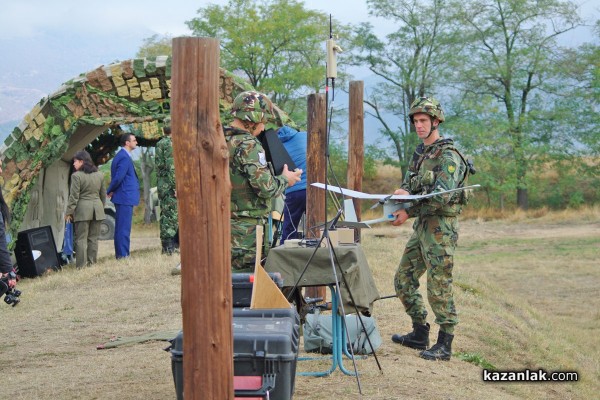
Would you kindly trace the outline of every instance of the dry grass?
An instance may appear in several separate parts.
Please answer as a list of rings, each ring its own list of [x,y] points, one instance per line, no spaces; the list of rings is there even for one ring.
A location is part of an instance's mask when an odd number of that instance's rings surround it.
[[[455,291],[461,322],[457,328],[453,350],[487,362],[499,369],[577,370],[581,376],[578,383],[483,384],[481,367],[454,357],[450,362],[436,363],[418,359],[416,351],[395,345],[388,339],[392,333],[408,331],[410,322],[397,298],[377,301],[374,312],[384,342],[377,354],[384,373],[379,372],[373,357],[357,361],[363,395],[359,395],[356,379],[337,372],[326,378],[296,377],[295,399],[397,399],[402,398],[445,399],[580,399],[595,398],[600,389],[600,344],[597,339],[600,329],[600,278],[597,270],[600,253],[600,213],[597,208],[563,215],[551,213],[512,221],[488,221],[478,218],[463,221],[455,271]],[[23,292],[21,303],[15,309],[0,303],[1,328],[0,371],[11,399],[166,399],[175,397],[169,355],[162,350],[167,343],[155,341],[107,350],[96,350],[96,346],[115,336],[133,336],[161,330],[176,330],[182,325],[179,298],[180,278],[168,274],[178,257],[160,256],[158,234],[155,228],[137,228],[133,235],[134,251],[130,260],[117,262],[113,258],[112,242],[102,242],[100,263],[81,272],[71,268],[36,279],[23,280],[18,286]],[[363,246],[381,295],[393,295],[393,276],[405,243],[411,232],[410,227],[382,226],[363,232]],[[299,371],[325,370],[327,362],[298,362]]]
[[[466,207],[460,218],[466,220],[489,221],[502,220],[510,222],[521,222],[531,220],[538,220],[535,222],[562,222],[566,223],[591,221],[600,219],[600,205],[591,205],[589,206],[583,206],[579,208],[571,208],[558,211],[553,211],[545,207],[524,211],[520,209],[508,209],[502,210],[491,208],[478,208]]]

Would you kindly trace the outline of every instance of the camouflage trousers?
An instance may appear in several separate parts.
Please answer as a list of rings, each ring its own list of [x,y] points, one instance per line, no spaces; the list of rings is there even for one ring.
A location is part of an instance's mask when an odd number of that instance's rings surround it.
[[[177,199],[173,196],[165,196],[159,198],[161,210],[160,217],[160,241],[171,240],[175,237],[178,230],[178,218]]]
[[[413,323],[424,324],[428,315],[419,290],[419,278],[427,271],[427,291],[429,303],[436,317],[435,321],[445,333],[453,334],[454,327],[458,322],[458,317],[454,304],[452,284],[453,257],[458,237],[458,222],[457,217],[438,216],[426,216],[416,218],[413,227],[414,231],[407,244],[394,278],[394,284],[397,295],[402,302]]]
[[[232,272],[254,272],[255,261],[256,257],[256,224],[263,224],[260,218],[243,218],[239,219],[231,219],[231,266]]]

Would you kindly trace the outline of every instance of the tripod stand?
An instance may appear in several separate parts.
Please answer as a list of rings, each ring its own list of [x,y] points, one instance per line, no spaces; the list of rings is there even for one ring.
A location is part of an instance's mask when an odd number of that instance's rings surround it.
[[[341,337],[344,331],[346,338],[345,343],[351,343],[346,323],[344,303],[342,299],[340,283],[344,283],[362,328],[366,333],[366,328],[353,296],[349,285],[343,273],[330,236],[330,230],[334,229],[343,212],[341,207],[332,220],[324,224],[323,232],[313,252],[288,295],[288,300],[290,300],[312,262],[323,241],[325,241],[328,255],[328,261],[333,278],[333,283],[329,285],[332,296],[332,326],[334,334]],[[330,34],[330,38],[327,42],[328,55],[326,101],[325,115],[326,127],[325,131],[326,139],[325,159],[327,165],[325,169],[325,188],[327,188],[328,181],[327,176],[331,166],[329,150],[330,138],[329,132],[331,123],[328,119],[332,115],[328,113],[329,99],[329,79],[334,90],[335,86],[336,70],[335,61],[335,52],[340,50]],[[319,375],[331,373],[339,365],[344,374],[356,376],[359,391],[362,395],[362,391],[355,360],[353,347],[349,347],[350,355],[343,346],[343,340],[337,342],[334,336],[334,346],[333,365],[331,371],[311,375]],[[347,371],[342,364],[341,355],[342,351],[352,359],[354,372]],[[325,214],[327,214],[327,190],[325,190]],[[373,354],[380,371],[382,370],[376,354]],[[367,334],[367,340],[372,349],[371,340]],[[333,103],[334,95],[331,101]],[[339,317],[341,310],[341,319]]]

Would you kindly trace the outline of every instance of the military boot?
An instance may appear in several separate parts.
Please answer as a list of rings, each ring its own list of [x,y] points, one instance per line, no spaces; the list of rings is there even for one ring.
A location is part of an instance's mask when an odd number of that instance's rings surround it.
[[[162,254],[172,255],[175,250],[175,247],[173,239],[162,240]]]
[[[181,275],[181,262],[171,270],[171,275]]]
[[[446,361],[450,360],[452,352],[451,346],[454,336],[453,334],[449,334],[441,330],[439,330],[438,338],[437,343],[428,350],[423,351],[420,353],[420,357],[429,360],[442,360]]]
[[[415,349],[421,350],[425,350],[429,345],[429,335],[430,327],[429,323],[423,324],[413,323],[413,331],[405,335],[394,334],[392,337],[392,341],[401,345]]]

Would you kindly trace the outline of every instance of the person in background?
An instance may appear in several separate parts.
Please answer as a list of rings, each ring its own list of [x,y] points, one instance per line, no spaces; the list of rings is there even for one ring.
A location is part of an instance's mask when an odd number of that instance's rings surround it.
[[[63,243],[61,254],[61,256],[63,263],[68,264],[74,262],[74,258],[73,253],[74,252],[73,245],[73,223],[65,220],[65,227]]]
[[[282,194],[285,189],[300,181],[302,170],[298,169],[292,172],[285,164],[281,175],[274,176],[268,165],[264,148],[257,137],[264,129],[266,120],[272,115],[272,103],[266,95],[255,91],[247,91],[239,94],[234,100],[231,111],[234,118],[230,126],[223,128],[229,151],[229,163],[231,188],[231,246],[232,258],[231,262],[232,272],[253,272],[256,258],[256,226],[266,224],[271,208],[271,200]]]
[[[284,244],[285,240],[299,238],[298,233],[298,226],[302,216],[306,211],[306,174],[307,132],[300,132],[288,126],[283,126],[278,131],[278,136],[285,148],[296,165],[302,172],[300,181],[285,190],[285,199],[283,213],[283,219],[282,236],[280,240],[280,244]]]
[[[74,223],[75,236],[74,247],[76,258],[76,268],[80,269],[85,266],[96,263],[98,250],[98,238],[100,234],[101,221],[105,219],[104,206],[106,202],[106,191],[104,183],[104,176],[94,164],[89,153],[83,150],[75,154],[73,160],[75,171],[71,178],[70,194],[65,217],[65,221]]]
[[[175,171],[171,133],[170,121],[166,121],[163,129],[164,133],[164,137],[157,142],[155,159],[157,178],[157,189],[160,205],[160,236],[162,247],[162,254],[172,255],[178,245],[176,240],[178,229],[178,218],[177,199],[175,179]]]
[[[107,189],[108,197],[115,205],[116,212],[114,241],[115,255],[116,259],[129,257],[130,253],[130,238],[134,206],[139,205],[140,195],[140,190],[139,182],[131,154],[137,146],[137,139],[132,133],[123,133],[120,138],[121,150],[117,153],[112,162],[111,169],[111,181]]]
[[[6,237],[6,227],[10,224],[11,218],[10,210],[3,196],[1,188],[0,191],[0,275],[3,279],[8,277],[8,284],[9,288],[14,288],[16,285],[16,277],[8,248]],[[2,174],[2,167],[0,164],[0,174]]]

